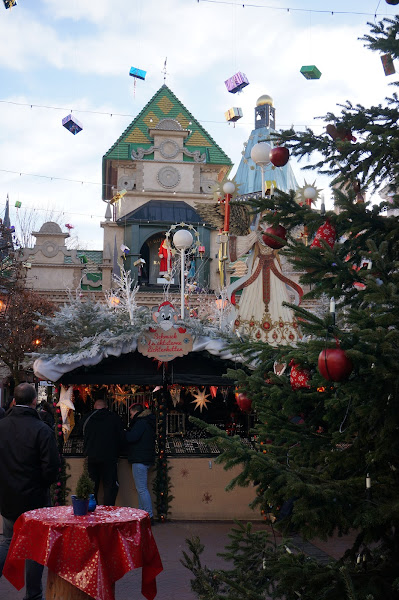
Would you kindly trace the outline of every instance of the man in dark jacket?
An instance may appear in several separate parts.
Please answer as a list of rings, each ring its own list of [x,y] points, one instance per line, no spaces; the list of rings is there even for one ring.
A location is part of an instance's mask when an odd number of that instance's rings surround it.
[[[119,455],[124,443],[124,433],[123,422],[117,414],[108,410],[106,399],[97,399],[94,405],[94,410],[86,419],[83,425],[84,443],[84,453],[88,458],[88,469],[89,475],[95,484],[95,488],[94,492],[97,504],[98,502],[98,492],[101,479],[102,480],[104,492],[104,505],[114,506],[119,488],[117,469],[117,464]]]
[[[49,487],[58,477],[60,462],[55,436],[48,426],[42,422],[36,410],[37,398],[35,388],[26,382],[15,387],[14,394],[15,404],[7,417],[0,421],[0,511],[3,518],[3,540],[0,546],[0,576],[1,576],[13,533],[14,523],[21,514],[30,510],[50,506],[50,494]],[[25,564],[26,576],[26,594],[24,600],[42,600],[42,578],[43,566],[28,559]]]
[[[150,466],[154,464],[155,460],[155,443],[156,421],[155,417],[150,410],[146,409],[140,404],[135,404],[130,407],[130,414],[131,422],[129,430],[126,433],[126,438],[128,445],[128,460],[132,465],[132,471],[139,502],[139,508],[148,512],[152,523],[154,523],[151,497],[148,488],[148,473]]]

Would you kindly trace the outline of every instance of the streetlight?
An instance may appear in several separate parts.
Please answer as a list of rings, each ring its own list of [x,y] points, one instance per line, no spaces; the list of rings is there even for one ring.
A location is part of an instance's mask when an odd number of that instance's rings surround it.
[[[193,242],[193,237],[190,231],[182,229],[176,232],[173,237],[173,243],[176,248],[180,250],[181,264],[181,318],[184,319],[184,277],[185,257],[184,259],[185,250],[192,246]]]
[[[262,184],[262,198],[266,197],[265,196],[265,186],[264,167],[271,163],[270,157],[271,145],[265,142],[259,142],[252,147],[251,154],[251,159],[259,166],[261,170]]]

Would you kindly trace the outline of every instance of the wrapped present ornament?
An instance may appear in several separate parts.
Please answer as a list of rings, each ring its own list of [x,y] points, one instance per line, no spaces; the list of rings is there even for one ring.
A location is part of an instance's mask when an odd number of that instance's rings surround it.
[[[388,76],[393,74],[396,72],[395,68],[391,54],[388,53],[381,56],[381,59],[385,76]]]
[[[71,114],[68,115],[62,119],[62,125],[67,129],[74,135],[78,133],[83,129],[83,125],[79,122],[77,118]]]
[[[16,0],[3,0],[4,4],[6,9],[10,9],[15,6],[17,5],[17,4]]]
[[[236,93],[241,91],[245,87],[249,84],[249,82],[245,74],[240,72],[238,72],[225,81],[226,89],[231,93]]]
[[[137,79],[144,80],[145,80],[146,72],[146,71],[133,67],[131,67],[129,73],[129,75]]]
[[[290,379],[291,389],[295,390],[303,388],[309,389],[310,387],[309,383],[310,379],[310,371],[307,369],[301,367],[296,363],[292,360],[290,363],[291,370],[290,373]]]
[[[242,118],[243,114],[242,109],[238,107],[233,107],[229,109],[224,113],[225,115],[226,121],[231,122],[235,122],[241,118]]]
[[[321,77],[321,73],[318,68],[314,65],[311,65],[307,66],[302,66],[300,70],[300,71],[306,79],[318,79]]]
[[[326,219],[325,223],[319,227],[316,233],[314,240],[310,246],[311,248],[315,247],[322,248],[323,246],[321,240],[324,240],[332,249],[334,245],[336,240],[336,231],[328,219]]]
[[[15,203],[15,207],[18,208],[20,208],[22,204],[22,202],[20,201],[16,201]]]

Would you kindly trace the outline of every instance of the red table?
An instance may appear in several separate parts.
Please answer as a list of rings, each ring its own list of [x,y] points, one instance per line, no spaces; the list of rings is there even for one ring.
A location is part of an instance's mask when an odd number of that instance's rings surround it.
[[[22,514],[14,524],[14,533],[3,572],[4,575],[18,591],[24,586],[24,559],[31,559],[48,567],[48,569],[88,595],[98,600],[114,600],[114,583],[132,569],[142,567],[142,594],[149,600],[153,600],[156,595],[156,577],[163,569],[158,550],[151,529],[150,518],[145,511],[124,507],[98,506],[94,512],[84,516],[75,516],[71,506],[60,506],[33,510]]]

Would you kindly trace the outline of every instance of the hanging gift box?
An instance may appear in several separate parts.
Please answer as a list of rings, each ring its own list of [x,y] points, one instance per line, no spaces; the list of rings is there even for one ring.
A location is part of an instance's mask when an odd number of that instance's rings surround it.
[[[231,93],[236,93],[240,91],[249,84],[249,82],[245,74],[240,72],[238,72],[225,81],[226,89]]]
[[[306,79],[318,79],[321,77],[321,73],[318,68],[314,65],[311,65],[307,66],[302,66],[300,70],[300,71]]]
[[[146,72],[147,71],[142,70],[137,68],[131,67],[129,73],[129,75],[133,77],[141,80],[145,80]]]
[[[71,114],[69,114],[69,115],[63,118],[62,121],[62,125],[67,129],[73,134],[75,135],[80,132],[83,128],[83,125],[79,122],[77,118]]]
[[[388,53],[381,56],[381,59],[385,76],[388,76],[393,74],[396,72],[395,68],[391,54]]]
[[[225,115],[226,121],[231,122],[235,122],[241,118],[243,117],[242,109],[238,107],[232,107],[224,113]]]

